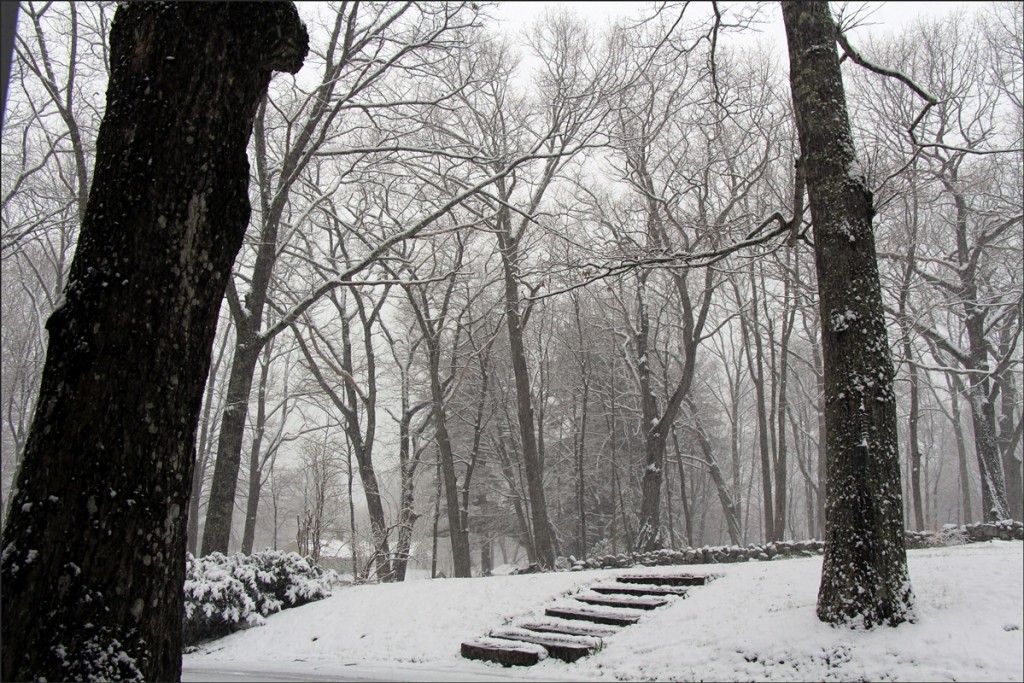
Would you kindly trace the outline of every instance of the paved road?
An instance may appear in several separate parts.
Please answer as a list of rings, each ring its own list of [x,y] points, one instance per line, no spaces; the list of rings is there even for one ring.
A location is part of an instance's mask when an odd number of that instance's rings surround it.
[[[275,662],[271,663],[208,661],[187,656],[183,663],[182,681],[189,683],[209,682],[214,683],[254,681],[280,682],[305,681],[316,683],[327,681],[356,682],[407,681],[424,681],[433,683],[467,681],[504,682],[522,680],[515,669],[487,671],[468,670],[464,667],[442,667],[405,663],[393,665],[333,662]],[[573,681],[586,680],[572,677],[568,671],[567,677],[547,680]]]

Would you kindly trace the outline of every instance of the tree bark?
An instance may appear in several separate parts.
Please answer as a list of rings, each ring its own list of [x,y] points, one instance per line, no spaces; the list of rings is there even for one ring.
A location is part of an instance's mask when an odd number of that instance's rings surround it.
[[[789,47],[792,98],[805,169],[813,226],[824,361],[827,482],[825,555],[817,608],[818,618],[827,622],[867,628],[882,624],[894,626],[912,617],[912,595],[906,562],[892,358],[886,332],[872,227],[873,199],[857,166],[836,44],[837,31],[826,2],[786,2],[781,3]]]
[[[94,179],[63,303],[47,321],[50,339],[38,405],[18,478],[12,511],[3,533],[2,676],[5,680],[180,679],[186,515],[195,455],[195,437],[218,312],[229,273],[249,220],[247,144],[256,107],[266,91],[272,70],[298,71],[306,54],[308,38],[292,4],[122,4],[111,27],[111,70],[106,111],[99,133]]]

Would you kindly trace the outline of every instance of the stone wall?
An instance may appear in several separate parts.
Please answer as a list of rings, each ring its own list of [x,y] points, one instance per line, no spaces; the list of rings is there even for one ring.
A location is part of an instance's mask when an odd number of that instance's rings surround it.
[[[804,540],[762,544],[749,544],[745,547],[737,546],[722,546],[678,549],[664,549],[642,554],[629,554],[607,555],[579,560],[573,557],[559,558],[558,568],[576,571],[585,569],[622,568],[637,566],[652,566],[727,563],[770,560],[812,556],[823,552],[825,542],[816,540]],[[1024,540],[1024,522],[1004,520],[996,523],[980,523],[960,526],[948,525],[939,531],[906,531],[906,547],[910,549],[954,545],[995,540]]]

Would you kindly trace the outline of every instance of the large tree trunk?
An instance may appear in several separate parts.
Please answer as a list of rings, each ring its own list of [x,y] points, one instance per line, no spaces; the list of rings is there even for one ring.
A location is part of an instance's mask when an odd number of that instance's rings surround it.
[[[836,30],[826,2],[782,2],[789,47],[792,95],[813,221],[824,359],[826,450],[828,465],[825,553],[816,614],[823,621],[857,626],[896,625],[911,617],[912,596],[906,562],[893,367],[885,325],[872,227],[873,199],[857,166],[836,45]]]
[[[163,681],[180,679],[186,520],[198,419],[220,302],[249,218],[247,145],[256,108],[274,70],[298,71],[307,50],[307,35],[292,4],[139,4],[121,5],[111,28],[111,70],[105,118],[99,132],[94,180],[63,305],[49,319],[50,342],[37,409],[18,478],[13,509],[3,534],[2,675],[4,680],[146,679]]]

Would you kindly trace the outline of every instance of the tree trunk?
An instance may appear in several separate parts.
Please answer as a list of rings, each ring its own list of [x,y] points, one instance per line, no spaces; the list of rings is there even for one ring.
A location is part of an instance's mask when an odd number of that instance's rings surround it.
[[[579,350],[578,366],[582,387],[579,426],[574,435],[574,442],[576,473],[576,496],[579,536],[577,551],[579,559],[586,558],[588,549],[587,538],[587,521],[585,499],[586,482],[585,475],[585,463],[590,377],[590,364],[588,358],[589,354],[584,350],[584,335],[578,294],[572,293],[572,298]]]
[[[360,578],[360,573],[359,568],[360,562],[359,557],[358,536],[355,511],[354,494],[354,476],[352,460],[352,450],[351,446],[346,449],[346,459],[347,494],[349,513],[350,549],[352,566],[353,582],[357,582]]]
[[[1002,384],[1002,397],[998,439],[1002,455],[1009,515],[1014,520],[1024,520],[1024,482],[1022,482],[1022,461],[1017,449],[1021,440],[1021,419],[1015,419],[1018,396],[1011,379],[1007,374]]]
[[[997,440],[996,416],[990,376],[989,342],[986,338],[988,303],[983,303],[978,281],[977,260],[968,244],[970,213],[967,200],[955,186],[958,179],[954,173],[952,178],[941,180],[951,195],[956,209],[956,253],[960,283],[959,296],[964,313],[964,325],[968,342],[968,351],[965,366],[970,372],[967,383],[976,452],[982,489],[982,513],[985,522],[1008,518],[1009,514],[1002,460]]]
[[[341,327],[340,334],[341,347],[340,358],[322,357],[335,374],[348,379],[343,382],[343,398],[327,380],[299,330],[293,326],[296,341],[316,382],[342,416],[342,426],[356,460],[360,479],[365,496],[374,546],[372,563],[376,565],[378,579],[387,583],[394,579],[388,535],[388,527],[378,481],[373,462],[376,428],[376,355],[374,351],[372,329],[387,295],[387,289],[368,316],[359,294],[354,296],[363,335],[362,360],[366,364],[365,377],[366,384],[365,391],[357,391],[353,378],[356,374],[354,362],[354,347],[351,336],[351,324],[344,304],[331,294]],[[314,328],[311,332],[311,345],[321,354],[315,340],[318,333]],[[363,409],[364,415],[360,416],[359,407]]]
[[[396,581],[400,582],[405,580],[411,551],[412,539],[415,524],[420,516],[414,511],[415,474],[420,461],[420,450],[415,448],[411,424],[414,416],[423,407],[423,403],[414,408],[410,408],[410,396],[408,374],[408,364],[403,368],[402,383],[402,409],[399,427],[400,504],[398,536],[392,565]]]
[[[528,368],[523,337],[523,320],[520,309],[521,304],[516,274],[519,262],[518,243],[510,234],[498,231],[498,235],[504,274],[506,320],[509,338],[512,368],[515,380],[518,423],[523,453],[533,526],[533,543],[536,562],[542,569],[554,569],[555,554],[551,536],[543,480],[543,464],[538,450]],[[507,208],[502,208],[503,223],[507,225],[509,220]]]
[[[788,472],[786,430],[785,425],[788,409],[788,399],[787,395],[788,377],[789,342],[795,321],[796,305],[791,301],[791,282],[787,276],[784,286],[784,305],[789,307],[789,311],[783,313],[779,359],[777,422],[777,445],[774,465],[775,507],[773,540],[777,542],[784,540],[787,515]],[[795,276],[799,278],[799,270]]]
[[[764,538],[766,542],[774,538],[774,511],[772,491],[772,468],[769,439],[766,403],[764,387],[763,352],[759,327],[759,312],[752,262],[749,270],[753,314],[753,319],[748,323],[746,316],[741,313],[740,317],[741,331],[744,341],[748,365],[755,390],[757,413],[763,512],[764,526]],[[741,305],[742,299],[736,287],[736,302]],[[755,354],[751,353],[750,337],[754,340]]]
[[[534,544],[527,517],[527,513],[523,506],[521,497],[519,493],[519,489],[516,485],[509,455],[505,446],[503,437],[499,436],[496,440],[496,449],[502,474],[509,487],[512,498],[514,510],[520,533],[520,543],[526,550],[529,564],[534,564],[536,560]]]
[[[94,180],[63,304],[47,321],[50,339],[38,404],[18,478],[13,508],[3,533],[2,676],[4,680],[140,679],[168,681],[180,679],[186,513],[194,463],[196,431],[220,302],[249,218],[247,144],[254,114],[273,70],[298,71],[307,50],[307,37],[292,3],[241,4],[122,4],[111,27],[111,71],[106,112],[98,136]]]
[[[732,545],[738,545],[741,541],[741,533],[738,510],[731,498],[727,481],[723,475],[713,452],[713,448],[696,413],[696,407],[691,397],[687,402],[695,423],[691,430],[698,443],[719,497],[727,527],[727,531]]]
[[[210,458],[210,447],[208,443],[214,395],[214,390],[217,384],[217,376],[226,345],[222,344],[211,369],[206,384],[204,404],[200,426],[200,432],[196,460],[196,465],[193,471],[191,491],[189,498],[189,507],[187,529],[187,552],[194,555],[198,552],[199,530],[199,511],[201,495],[207,466]]]
[[[261,456],[262,445],[265,437],[266,417],[266,394],[271,360],[271,351],[272,345],[264,345],[263,353],[264,357],[262,363],[257,398],[257,412],[254,426],[255,430],[250,448],[249,477],[241,552],[247,555],[252,553],[255,537],[255,532],[262,481]]]
[[[491,576],[494,566],[492,538],[486,534],[482,534],[480,540],[480,555],[481,559],[480,566],[480,576]]]
[[[453,577],[470,577],[472,563],[468,529],[463,521],[458,498],[459,489],[454,461],[454,454],[448,430],[444,396],[440,376],[440,349],[437,338],[429,338],[427,342],[429,351],[429,363],[431,403],[436,443],[438,447],[444,486],[449,527],[449,535],[453,560]]]
[[[1024,416],[1020,416],[1019,402],[1020,398],[1014,374],[1008,370],[1003,370],[996,375],[995,380],[999,386],[1001,399],[997,438],[1002,458],[1006,488],[1007,501],[1010,518],[1016,520],[1024,520],[1024,480],[1022,480],[1022,459],[1019,449],[1024,430]],[[1018,340],[1011,323],[1004,323],[999,330],[998,354],[1000,358],[1010,357],[1012,345]],[[1020,322],[1019,317],[1016,325],[1019,329]]]
[[[857,166],[836,45],[836,30],[826,2],[788,2],[782,3],[790,55],[792,96],[812,214],[824,358],[827,482],[825,555],[817,611],[820,620],[854,626],[896,625],[912,617],[912,595],[906,563],[893,367],[885,324],[872,227],[873,199]]]
[[[641,430],[645,439],[644,467],[641,483],[641,502],[638,527],[633,550],[639,553],[651,551],[661,547],[660,530],[660,492],[665,460],[666,436],[660,428],[658,407],[651,380],[649,337],[649,316],[646,297],[646,286],[650,271],[639,271],[637,287],[637,330],[634,341],[637,360],[637,376],[639,380],[642,425]]]
[[[825,493],[827,486],[827,471],[825,418],[823,361],[818,336],[812,328],[821,326],[807,323],[807,309],[803,317],[803,326],[810,340],[811,352],[811,361],[815,376],[815,401],[814,406],[817,417],[817,435],[816,454],[817,468],[816,487],[817,495],[815,509],[817,521],[813,538],[824,539],[825,533]]]
[[[967,454],[966,441],[963,431],[957,390],[953,387],[959,388],[960,383],[950,381],[951,417],[957,449],[963,511],[963,520],[965,524],[971,523],[974,519],[972,510],[970,477]]]
[[[437,578],[437,568],[438,546],[439,531],[440,509],[440,504],[442,492],[442,478],[440,457],[438,457],[435,476],[436,484],[432,531],[431,579]]]
[[[678,438],[673,429],[673,442],[678,464],[681,508],[684,520],[685,535],[685,539],[687,546],[693,546],[692,517],[688,500],[686,486],[686,479],[683,467],[681,451],[679,447]]]
[[[218,445],[202,543],[202,556],[214,552],[228,553],[243,438],[250,394],[260,349],[253,343],[243,343],[244,325],[238,325],[237,330],[238,337],[228,383],[226,400],[218,436]]]
[[[899,297],[899,321],[901,329],[903,351],[908,370],[910,401],[908,420],[908,436],[910,451],[910,468],[911,492],[916,530],[923,530],[925,526],[922,500],[921,477],[922,458],[918,437],[919,413],[919,392],[918,369],[915,362],[911,340],[911,325],[909,321],[907,308],[915,268],[918,233],[918,206],[915,177],[912,172],[910,177],[911,185],[910,199],[911,203],[911,221],[909,227],[909,242]]]

